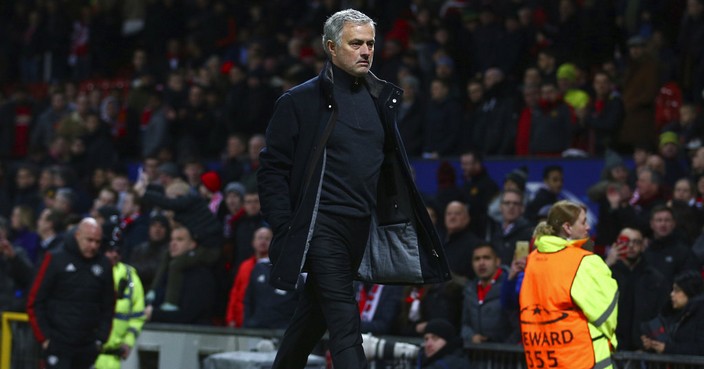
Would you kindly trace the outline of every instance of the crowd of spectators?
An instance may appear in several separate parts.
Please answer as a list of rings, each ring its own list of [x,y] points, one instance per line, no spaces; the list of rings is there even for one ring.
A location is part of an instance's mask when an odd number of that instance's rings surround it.
[[[284,308],[265,315],[253,308],[272,302],[295,305],[296,293],[285,295],[265,287],[268,276],[266,247],[272,238],[260,216],[255,174],[269,115],[279,93],[317,74],[325,58],[318,35],[326,16],[344,7],[356,7],[377,21],[375,73],[405,89],[398,126],[410,157],[445,160],[460,157],[462,186],[449,162],[438,165],[438,194],[428,194],[428,209],[443,237],[455,279],[443,285],[397,287],[357,285],[362,323],[376,334],[422,335],[429,320],[447,318],[466,342],[518,342],[514,300],[526,259],[513,256],[518,242],[530,242],[533,228],[554,202],[563,198],[563,170],[558,166],[545,167],[543,186],[535,193],[526,192],[526,169],[517,167],[498,185],[487,173],[482,158],[497,156],[588,156],[605,158],[603,180],[590,188],[589,197],[599,207],[599,220],[593,236],[596,252],[605,258],[622,286],[620,306],[639,320],[619,322],[619,339],[626,349],[664,350],[641,337],[640,324],[656,317],[683,272],[700,271],[704,262],[704,125],[701,114],[704,85],[704,0],[637,1],[585,0],[348,1],[102,0],[94,1],[3,1],[0,8],[0,215],[7,218],[7,241],[0,237],[0,271],[16,272],[15,265],[40,265],[44,254],[60,246],[63,233],[84,216],[119,216],[118,235],[124,242],[123,261],[136,267],[153,304],[154,316],[173,320],[186,315],[181,287],[209,279],[208,306],[186,322],[253,327],[281,327],[291,312]],[[11,297],[0,309],[20,306],[28,282],[25,273],[2,285],[1,293]],[[689,300],[699,303],[700,287],[686,289]],[[127,176],[127,164],[139,165],[139,178]],[[648,289],[647,312],[635,300]],[[632,156],[635,168],[624,165],[623,156]]]

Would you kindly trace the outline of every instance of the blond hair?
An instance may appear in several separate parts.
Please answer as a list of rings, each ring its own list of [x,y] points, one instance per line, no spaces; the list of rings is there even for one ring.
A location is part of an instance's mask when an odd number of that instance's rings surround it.
[[[536,240],[542,236],[548,235],[561,237],[565,236],[562,230],[562,225],[565,223],[572,225],[576,222],[581,212],[586,210],[586,206],[565,200],[554,203],[548,214],[547,220],[539,223],[534,230],[533,236]]]

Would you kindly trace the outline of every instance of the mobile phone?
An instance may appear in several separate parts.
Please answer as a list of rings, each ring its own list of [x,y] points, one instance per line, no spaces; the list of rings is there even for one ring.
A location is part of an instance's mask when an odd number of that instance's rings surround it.
[[[514,260],[517,260],[528,256],[529,252],[529,241],[516,241],[514,255]]]
[[[619,246],[624,245],[628,245],[630,241],[630,239],[626,236],[618,236],[616,244]],[[624,257],[627,253],[627,247],[625,247],[620,250],[619,255],[620,257]]]

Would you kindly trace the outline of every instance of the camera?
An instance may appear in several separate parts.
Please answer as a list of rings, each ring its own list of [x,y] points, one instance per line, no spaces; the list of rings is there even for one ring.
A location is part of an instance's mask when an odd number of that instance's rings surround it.
[[[420,348],[413,344],[388,340],[383,338],[375,337],[370,334],[362,334],[364,352],[368,360],[415,360],[418,355]]]

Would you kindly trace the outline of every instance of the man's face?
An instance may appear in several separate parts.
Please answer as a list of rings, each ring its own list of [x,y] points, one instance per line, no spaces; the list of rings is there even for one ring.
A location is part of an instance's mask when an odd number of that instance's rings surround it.
[[[645,48],[641,45],[635,45],[629,47],[629,54],[631,59],[633,60],[637,60],[641,59],[644,54]]]
[[[545,180],[545,183],[549,190],[554,193],[558,193],[562,190],[563,184],[563,174],[560,172],[555,170],[550,172]]]
[[[204,94],[203,89],[195,85],[190,88],[188,98],[189,104],[194,107],[198,107],[202,105],[204,101]]]
[[[673,192],[673,199],[682,201],[687,202],[691,200],[694,194],[693,195],[692,189],[688,180],[686,179],[681,179],[676,182]]]
[[[500,260],[490,247],[476,247],[473,253],[472,266],[474,271],[478,279],[485,282],[490,280],[496,272],[500,264]]]
[[[426,333],[424,336],[424,350],[427,358],[429,358],[433,356],[447,344],[446,340],[434,334],[430,333]]]
[[[538,59],[537,64],[540,69],[541,70],[546,72],[551,70],[554,69],[555,63],[555,59],[551,56],[547,54],[543,53],[539,53],[538,55]]]
[[[637,179],[636,186],[641,196],[649,197],[653,195],[657,192],[657,186],[652,180],[652,172],[644,171],[639,174]]]
[[[225,202],[229,212],[233,214],[240,210],[242,206],[242,201],[243,203],[241,196],[236,192],[231,192],[233,191],[229,192],[225,195]]]
[[[702,148],[697,149],[692,159],[692,169],[695,170],[700,171],[704,171],[704,147],[700,147]]]
[[[267,228],[259,228],[254,235],[253,242],[253,246],[255,253],[262,254],[268,254],[269,247],[272,239],[273,238],[273,234],[271,230]]]
[[[644,239],[642,235],[639,231],[632,229],[623,229],[619,235],[619,238],[623,237],[628,239],[628,247],[626,253],[626,258],[632,262],[638,260],[640,256],[644,250]]]
[[[667,211],[661,211],[652,215],[650,222],[650,226],[653,232],[653,235],[655,239],[663,238],[669,236],[673,231],[675,227],[675,222],[673,217],[671,213]]]
[[[54,199],[53,206],[54,209],[61,212],[65,214],[67,214],[71,213],[71,203],[68,198],[64,195],[56,195]]]
[[[672,143],[667,143],[665,144],[660,146],[659,150],[662,157],[665,158],[671,159],[676,157],[678,152],[678,147],[676,144]]]
[[[36,181],[35,175],[32,175],[31,171],[24,168],[22,168],[17,171],[15,182],[16,181],[17,188],[22,189],[28,188],[34,185]]]
[[[458,202],[452,202],[448,204],[445,213],[445,223],[448,233],[451,234],[456,233],[465,229],[470,223],[470,219],[467,208],[465,205]]]
[[[52,229],[53,225],[49,220],[49,218],[51,211],[48,209],[44,209],[41,213],[38,219],[37,220],[37,230],[39,233],[43,233],[48,231]]]
[[[138,205],[135,203],[134,199],[134,195],[130,194],[129,194],[124,197],[124,199],[123,204],[121,210],[121,214],[125,217],[127,217],[138,212]]]
[[[203,172],[203,168],[200,164],[192,163],[188,163],[190,164],[186,164],[184,168],[184,172],[190,183],[191,182],[195,182],[199,181],[200,177]]]
[[[245,153],[246,147],[244,143],[240,138],[236,137],[230,137],[227,142],[227,146],[226,149],[228,157],[232,158],[241,156]]]
[[[157,221],[153,221],[150,225],[149,230],[149,240],[153,242],[160,242],[164,240],[167,236],[166,232],[166,228],[161,222]]]
[[[434,101],[441,101],[445,99],[448,95],[449,91],[448,88],[441,82],[436,80],[431,83],[431,91],[430,89],[431,99]]]
[[[557,100],[558,96],[558,91],[556,87],[552,85],[545,85],[541,87],[541,99],[548,102],[554,102]]]
[[[55,111],[60,111],[64,109],[66,105],[66,99],[64,95],[62,94],[55,94],[52,96],[51,103],[52,109]]]
[[[255,194],[246,194],[244,198],[244,209],[248,216],[254,216],[259,214],[261,208],[258,194],[254,193]]]
[[[119,193],[127,191],[130,187],[130,183],[128,178],[124,176],[117,176],[111,181],[111,185],[112,189]]]
[[[596,96],[600,98],[604,98],[608,96],[611,91],[611,84],[608,77],[604,73],[598,74],[594,76],[593,85],[594,91],[595,89]]]
[[[333,64],[340,68],[349,74],[356,77],[364,77],[369,71],[373,61],[375,30],[371,24],[356,25],[348,22],[344,24],[341,37],[340,45],[335,45],[333,41],[328,41],[326,45],[330,53]]]
[[[85,258],[89,259],[95,257],[98,253],[100,248],[102,235],[102,228],[96,224],[83,223],[79,225],[75,235],[81,255]]]
[[[508,224],[512,223],[518,219],[523,213],[524,208],[522,198],[517,194],[512,192],[508,192],[504,194],[502,199],[500,203],[500,209],[503,221]]]
[[[158,173],[157,169],[159,164],[158,160],[154,158],[148,158],[144,160],[143,165],[143,169],[145,174],[150,181],[156,181],[158,178]]]
[[[172,258],[185,254],[192,250],[196,247],[196,242],[192,239],[188,230],[184,228],[179,228],[173,230],[171,234],[171,240],[169,246],[169,253]]]
[[[467,93],[469,98],[472,103],[478,103],[482,100],[483,92],[483,86],[479,83],[473,82],[475,83],[470,83],[467,88]]]
[[[479,174],[481,170],[481,165],[479,161],[471,154],[465,154],[460,157],[460,164],[463,174],[465,178],[470,178],[475,175]]]
[[[248,145],[248,153],[251,159],[256,159],[258,158],[261,151],[265,146],[266,144],[264,139],[260,137],[255,137],[251,139],[250,138]]]
[[[688,16],[696,19],[699,18],[704,10],[704,6],[702,4],[699,0],[688,0],[687,2],[686,13]]]

